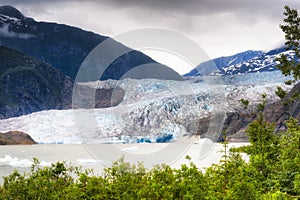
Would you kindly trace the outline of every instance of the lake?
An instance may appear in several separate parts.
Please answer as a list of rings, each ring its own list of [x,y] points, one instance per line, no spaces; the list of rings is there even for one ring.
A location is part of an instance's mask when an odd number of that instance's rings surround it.
[[[218,143],[214,143],[207,139],[202,139],[195,143],[185,144],[175,143],[147,143],[125,144],[49,144],[27,145],[14,145],[0,146],[0,183],[3,183],[3,177],[8,175],[16,169],[23,173],[24,172],[29,170],[34,158],[38,158],[41,163],[41,166],[49,166],[58,161],[66,161],[67,165],[80,166],[84,169],[88,168],[93,169],[96,174],[101,174],[101,171],[123,155],[125,156],[125,161],[136,163],[141,160],[148,169],[154,165],[164,163],[168,164],[172,167],[178,168],[183,164],[187,164],[190,162],[185,159],[186,154],[190,156],[192,161],[202,170],[215,163],[219,163],[222,156],[223,145]],[[230,143],[228,147],[237,147],[249,144],[247,143]]]

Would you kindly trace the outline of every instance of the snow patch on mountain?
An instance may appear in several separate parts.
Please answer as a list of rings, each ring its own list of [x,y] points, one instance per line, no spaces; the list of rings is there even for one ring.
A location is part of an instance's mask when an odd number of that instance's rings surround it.
[[[292,50],[287,50],[283,47],[271,50],[267,52],[257,51],[248,51],[237,54],[232,56],[217,58],[207,62],[201,64],[196,68],[189,73],[184,76],[189,76],[212,75],[231,75],[235,74],[256,73],[268,71],[274,71],[278,70],[277,66],[280,64],[276,59],[282,54],[287,56],[288,60],[294,60],[295,54]],[[205,68],[209,68],[211,70],[202,70]],[[214,64],[217,68],[215,70]]]
[[[248,51],[243,52],[230,56],[216,58],[202,63],[200,64],[194,69],[185,75],[186,77],[189,76],[195,76],[214,75],[219,75],[219,72],[224,68],[232,65],[236,65],[256,57],[262,55],[263,51],[248,50]]]
[[[4,22],[8,22],[9,20],[11,22],[12,21],[16,23],[18,22],[18,24],[21,20],[15,17],[11,17],[6,15],[0,14],[0,20]]]
[[[263,55],[258,56],[241,63],[233,65],[230,65],[226,67],[223,67],[219,72],[215,72],[215,74],[222,75],[229,75],[241,73],[250,73],[266,71],[271,71],[278,70],[277,66],[280,64],[276,59],[277,58],[282,54],[287,56],[288,60],[292,60],[294,58],[295,54],[293,51],[289,50],[288,51],[284,51],[276,54],[269,54],[267,53]]]

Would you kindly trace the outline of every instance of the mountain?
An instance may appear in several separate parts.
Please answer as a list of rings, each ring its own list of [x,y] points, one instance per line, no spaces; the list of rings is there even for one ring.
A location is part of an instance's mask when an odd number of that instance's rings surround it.
[[[88,54],[100,43],[109,38],[108,37],[82,30],[82,29],[66,25],[54,23],[38,22],[31,18],[26,17],[18,10],[11,6],[0,6],[0,45],[15,49],[29,56],[50,64],[60,70],[66,75],[70,77],[74,80],[81,64]],[[139,65],[153,63],[157,63],[153,59],[138,51],[133,50],[126,47],[119,42],[113,41],[115,46],[118,48],[126,48],[131,51],[121,56],[110,64],[101,78],[102,80],[111,79],[119,79],[127,72]],[[162,66],[163,68],[167,68],[166,66]],[[98,52],[101,53],[108,53],[106,52]]]
[[[279,63],[279,62],[275,60],[281,55],[279,54],[284,54],[288,56],[289,59],[293,59],[294,55],[295,54],[291,51],[286,50],[283,46],[282,48],[275,49],[267,52],[263,54],[248,60],[241,63],[224,67],[220,70],[220,74],[224,75],[233,74],[250,73],[267,71],[271,71],[278,70],[276,67]]]
[[[287,55],[289,59],[293,59],[294,53],[285,49],[286,48],[282,47],[267,52],[257,51],[248,51],[237,54],[232,56],[226,57],[217,58],[200,64],[199,66],[188,73],[184,76],[214,75],[227,75],[240,74],[269,71],[279,70],[275,67],[279,64],[276,58],[283,54]],[[211,66],[217,66],[217,70]]]
[[[14,117],[38,111],[52,109],[65,109],[71,107],[71,102],[73,83],[71,79],[67,77],[60,71],[50,65],[31,58],[15,50],[5,47],[0,46],[0,119],[5,118]]]
[[[248,50],[249,51],[242,52],[231,56],[223,57],[216,58],[202,63],[185,75],[186,76],[192,76],[207,75],[211,75],[208,73],[201,74],[200,72],[203,71],[203,68],[210,68],[213,66],[217,68],[218,70],[222,71],[223,68],[227,66],[236,65],[242,63],[258,56],[262,55],[263,53],[262,51],[258,51]]]
[[[299,101],[300,87],[300,83],[298,83],[287,93],[286,97],[278,101],[273,102],[267,105],[263,113],[263,117],[267,122],[271,122],[275,124],[275,133],[278,133],[282,131],[286,131],[287,127],[285,122],[291,117],[296,118],[299,122],[300,118],[300,106]],[[252,113],[239,110],[236,110],[227,117],[224,124],[224,127],[228,133],[228,139],[231,141],[243,141],[248,140],[247,133],[246,135],[245,130],[248,124],[258,117]]]
[[[0,145],[28,145],[37,144],[28,134],[18,131],[10,131],[6,133],[0,133]]]
[[[285,121],[289,119],[291,117],[295,118],[300,121],[300,106],[299,101],[300,87],[300,83],[298,82],[287,94],[284,98],[279,101],[273,103],[268,105],[264,112],[264,117],[265,117],[267,121],[274,122],[276,123],[276,132],[282,131],[286,129]]]

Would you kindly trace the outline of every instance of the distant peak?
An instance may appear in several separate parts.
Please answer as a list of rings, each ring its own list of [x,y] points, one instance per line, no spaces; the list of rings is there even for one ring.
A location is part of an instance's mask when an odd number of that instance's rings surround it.
[[[20,19],[24,18],[24,16],[20,11],[13,7],[9,5],[3,5],[5,6],[0,6],[0,14],[15,18]]]

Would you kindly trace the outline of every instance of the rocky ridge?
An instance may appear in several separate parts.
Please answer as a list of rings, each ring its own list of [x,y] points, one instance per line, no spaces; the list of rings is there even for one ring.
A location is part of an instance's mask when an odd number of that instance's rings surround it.
[[[37,144],[28,134],[18,131],[11,131],[4,133],[0,133],[0,145],[28,145]]]
[[[0,6],[0,45],[15,49],[29,56],[50,64],[58,69],[68,76],[75,80],[79,68],[84,60],[95,47],[109,37],[82,30],[83,29],[62,24],[35,21],[34,19],[25,16],[17,9],[11,6]],[[137,66],[150,63],[158,63],[144,54],[126,47],[117,41],[112,40],[112,46],[115,48],[127,49],[129,52],[119,57],[111,63],[102,75],[102,77],[97,77],[96,80],[117,79],[121,78],[128,71]],[[108,46],[106,52],[97,52],[100,54],[114,54]]]
[[[0,46],[0,119],[29,114],[37,111],[53,109],[66,109],[71,107],[71,102],[73,83],[71,79],[67,77],[60,71],[50,65],[31,58],[19,52],[12,49]]]

